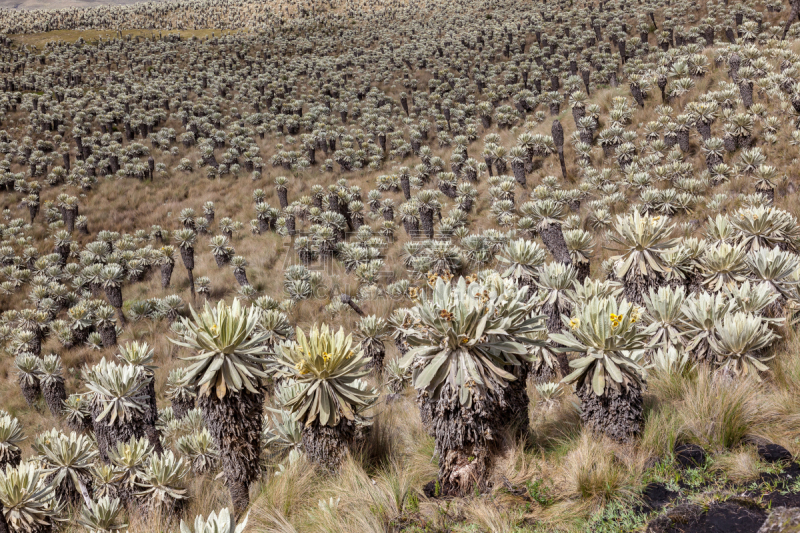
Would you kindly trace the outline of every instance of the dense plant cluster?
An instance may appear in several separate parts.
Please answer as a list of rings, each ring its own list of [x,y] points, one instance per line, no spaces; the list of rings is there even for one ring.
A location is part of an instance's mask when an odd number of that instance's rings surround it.
[[[79,10],[0,12],[0,26],[7,34],[87,29],[76,41],[51,40],[37,49],[15,34],[0,38],[0,307],[0,339],[17,403],[0,414],[0,532],[46,533],[70,525],[93,531],[116,531],[158,519],[185,532],[243,532],[258,488],[286,482],[308,463],[323,477],[340,475],[355,461],[377,464],[392,404],[415,405],[435,469],[432,491],[409,487],[414,503],[382,506],[381,525],[396,527],[421,495],[459,499],[514,486],[496,474],[516,441],[545,452],[552,444],[536,422],[563,408],[586,434],[627,450],[645,448],[660,399],[689,394],[689,385],[732,395],[746,384],[762,391],[775,386],[783,345],[793,339],[800,305],[800,256],[795,155],[800,144],[800,57],[795,51],[798,13],[775,2],[611,1],[403,3],[326,2],[267,5],[261,2],[201,0]],[[205,495],[194,481],[226,487],[226,509],[190,519],[189,507]],[[308,513],[316,528],[339,511],[331,497]],[[174,31],[198,28],[242,30],[199,38]],[[35,435],[25,427],[30,416],[46,417],[48,430]],[[781,412],[797,432],[800,408],[795,402]],[[90,30],[118,30],[114,38],[90,38]],[[687,423],[681,429],[686,440],[704,433]],[[165,31],[124,36],[125,27]],[[258,524],[289,522],[271,513]]]

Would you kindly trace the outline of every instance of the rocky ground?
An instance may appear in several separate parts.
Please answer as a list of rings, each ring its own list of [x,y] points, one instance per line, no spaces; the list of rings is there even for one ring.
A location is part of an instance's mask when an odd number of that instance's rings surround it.
[[[758,445],[758,454],[763,461],[775,466],[774,470],[762,474],[758,480],[742,485],[732,484],[720,486],[713,481],[713,476],[705,477],[710,470],[705,451],[697,445],[683,445],[675,448],[677,471],[667,473],[661,481],[651,482],[643,491],[644,513],[653,512],[659,513],[658,517],[649,521],[646,531],[652,533],[793,533],[800,531],[800,495],[796,489],[800,484],[800,463],[795,462],[787,449],[775,444]]]

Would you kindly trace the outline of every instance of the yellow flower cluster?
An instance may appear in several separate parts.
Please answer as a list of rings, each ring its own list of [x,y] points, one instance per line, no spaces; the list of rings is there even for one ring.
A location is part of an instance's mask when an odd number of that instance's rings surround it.
[[[296,364],[295,367],[300,373],[301,375],[305,375],[311,372],[310,368],[305,360],[302,360]]]
[[[574,318],[572,318],[569,323],[570,328],[573,330],[577,329],[579,327],[580,323],[579,319],[576,317]]]
[[[453,320],[454,315],[450,312],[446,310],[441,310],[439,314],[439,316],[449,322]]]
[[[612,313],[610,315],[611,325],[612,323],[612,328],[618,328],[620,324],[623,317],[622,315],[619,315]]]
[[[426,275],[427,276],[427,280],[430,285],[435,285],[436,281],[440,278],[445,282],[451,281],[454,275],[447,271],[440,275],[437,273],[429,271]]]

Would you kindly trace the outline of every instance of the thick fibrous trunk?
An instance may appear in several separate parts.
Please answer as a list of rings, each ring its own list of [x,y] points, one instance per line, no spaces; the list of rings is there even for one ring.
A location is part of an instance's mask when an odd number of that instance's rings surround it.
[[[304,426],[302,434],[304,451],[309,459],[313,462],[332,473],[337,471],[355,439],[355,425],[351,422],[342,418],[337,426],[332,427],[320,425],[318,421],[310,426]]]
[[[32,338],[28,344],[28,351],[33,354],[40,357],[41,355],[42,335],[40,331],[37,335]]]
[[[564,132],[563,127],[558,119],[554,120],[551,128],[551,132],[557,151],[562,172],[562,176],[566,181],[567,177],[567,174],[564,156]]]
[[[742,81],[739,85],[740,95],[742,99],[744,106],[749,109],[753,104],[753,82]]]
[[[599,397],[594,394],[591,383],[591,379],[586,379],[578,388],[576,392],[581,401],[581,418],[584,424],[593,431],[604,434],[619,442],[630,443],[641,432],[643,425],[642,421],[643,405],[641,390],[636,384],[632,383],[618,390],[610,385],[606,387],[604,395]]]
[[[696,126],[697,129],[704,141],[709,139],[711,136],[711,124],[703,121],[697,121]]]
[[[406,336],[401,334],[396,337],[394,342],[395,346],[401,355],[405,355],[410,349],[408,344],[406,340]]]
[[[181,247],[180,249],[181,257],[185,267],[189,270],[194,269],[194,247]]]
[[[409,236],[414,237],[419,236],[419,220],[415,218],[411,219],[403,219],[403,225],[406,232]]]
[[[94,326],[90,326],[86,328],[72,328],[72,338],[73,346],[79,345],[83,343],[87,340],[90,333],[94,330]]]
[[[527,392],[527,385],[526,380],[529,370],[527,364],[523,367],[518,367],[514,373],[517,377],[517,379],[508,383],[506,390],[506,395],[508,399],[503,413],[501,414],[500,419],[504,421],[507,426],[511,426],[520,435],[527,435],[530,423],[529,416],[529,398]]]
[[[313,262],[314,258],[314,252],[310,250],[304,249],[298,250],[298,254],[303,264],[307,266]]]
[[[72,209],[65,209],[64,214],[64,221],[68,232],[71,233],[74,231],[75,226],[75,222],[77,214],[77,208]]]
[[[401,186],[404,196],[405,200],[410,200],[411,196],[410,189],[410,179],[408,175],[404,175],[400,177]]]
[[[500,428],[509,421],[508,415],[512,400],[519,396],[508,389],[500,386],[490,389],[484,397],[476,397],[471,407],[467,409],[460,404],[457,391],[450,390],[449,386],[445,385],[440,399],[433,399],[424,395],[418,396],[422,415],[428,412],[430,431],[436,441],[436,451],[439,457],[439,482],[442,496],[463,496],[473,491],[476,487],[480,490],[485,488],[487,476],[490,466],[492,441],[498,436]]]
[[[195,295],[195,286],[193,274],[193,270],[191,269],[187,269],[187,273],[189,282],[190,293],[193,301],[194,303]]]
[[[182,398],[173,398],[171,401],[171,405],[176,419],[182,419],[190,410],[194,409],[195,405],[195,401],[194,397],[187,396]]]
[[[41,387],[42,393],[50,411],[54,418],[60,418],[63,410],[63,403],[67,398],[64,381],[62,378],[46,380]]]
[[[383,371],[385,352],[385,347],[382,341],[373,338],[372,341],[366,344],[364,348],[364,353],[370,361],[369,365],[374,373],[379,374]]]
[[[117,286],[106,286],[105,289],[105,293],[107,298],[109,302],[113,307],[117,309],[121,308],[123,303],[121,291],[121,287]]]
[[[263,395],[242,389],[238,394],[230,391],[220,400],[213,391],[208,395],[198,395],[197,402],[207,426],[219,450],[223,471],[229,487],[235,513],[238,517],[244,512],[249,504],[249,486],[257,477],[259,473],[260,444],[263,410]]]
[[[161,283],[163,289],[169,288],[172,274],[174,269],[174,262],[170,261],[161,265]]]
[[[555,260],[568,265],[572,264],[571,258],[566,244],[560,224],[552,223],[540,228],[539,232],[543,242],[553,256]]]
[[[4,456],[0,460],[0,469],[5,471],[7,466],[10,466],[15,468],[19,466],[21,462],[21,451],[18,449],[9,448],[6,452]],[[0,505],[2,505],[1,501]]]
[[[427,207],[420,207],[419,210],[420,218],[423,232],[428,239],[433,239],[433,210]]]
[[[433,411],[435,402],[428,401],[427,393],[417,391],[416,401],[420,409],[420,420],[427,433],[432,437],[435,437],[433,423]]]
[[[242,286],[250,285],[246,275],[246,272],[244,268],[237,268],[233,270],[234,276],[238,283]]]
[[[579,261],[576,263],[574,265],[577,271],[577,281],[582,284],[584,283],[585,279],[589,277],[590,271],[590,263],[587,259],[586,261]]]
[[[788,32],[793,22],[797,19],[800,14],[800,0],[791,0],[791,10],[783,31],[782,40],[785,40]]]
[[[681,130],[677,132],[677,136],[678,144],[681,150],[681,151],[685,153],[689,151],[690,147],[689,130]]]
[[[545,304],[542,308],[542,314],[547,315],[546,324],[548,332],[552,334],[561,332],[563,325],[561,318],[561,314],[565,314],[569,315],[569,309],[562,308],[558,303],[554,304]]]
[[[630,88],[634,99],[640,107],[644,108],[644,97],[640,87],[635,84],[630,84]]]
[[[70,254],[70,246],[68,243],[63,245],[55,247],[55,253],[59,254],[59,263],[62,268],[65,266]]]
[[[207,157],[203,157],[203,160],[205,164],[214,168],[218,168],[219,164],[215,157],[215,156],[212,152],[211,155]]]
[[[226,254],[214,254],[215,261],[218,268],[222,267],[230,261],[230,256]]]
[[[155,452],[159,454],[163,453],[163,449],[161,445],[159,432],[156,428],[156,424],[158,417],[158,412],[154,382],[154,376],[141,377],[148,380],[145,390],[147,395],[147,402],[144,410],[142,414],[145,426],[145,432]]]
[[[515,180],[523,187],[526,187],[526,175],[525,170],[524,163],[518,162],[512,162],[511,165]]]
[[[122,307],[120,307],[116,309],[117,313],[117,317],[120,323],[121,327],[125,328],[124,327],[126,323],[126,319],[122,309]]]
[[[75,508],[80,508],[83,504],[83,498],[78,488],[75,484],[71,476],[67,475],[61,481],[55,488],[55,495],[61,503],[69,505]],[[87,491],[91,491],[92,482],[91,475],[79,471],[78,475]],[[44,480],[46,485],[52,485],[55,478],[56,472],[46,476]]]
[[[101,327],[99,329],[102,341],[104,347],[111,347],[116,345],[117,341],[116,328],[113,324],[109,324],[109,325]]]
[[[5,518],[4,511],[2,503],[0,503],[0,533],[9,533],[9,529]]]
[[[658,76],[657,81],[657,85],[661,91],[662,97],[662,102],[665,103],[667,102],[667,96],[665,90],[667,84],[667,80],[666,76],[662,74]]]
[[[580,119],[585,118],[585,107],[581,106],[572,106],[572,114],[574,122],[578,129]]]
[[[82,432],[93,431],[93,427],[92,422],[90,416],[83,416],[80,420],[76,420],[72,417],[67,418],[67,425],[71,430],[79,433]]]
[[[766,197],[768,205],[772,205],[774,202],[775,192],[773,188],[757,188],[756,189],[758,193]]]
[[[20,388],[23,396],[29,406],[34,407],[37,401],[41,391],[40,384],[38,379],[30,380],[23,376],[20,376],[19,381]]]
[[[527,376],[536,384],[542,384],[556,381],[557,375],[555,368],[548,366],[542,359],[532,365]]]
[[[123,424],[118,417],[111,426],[107,423],[108,416],[102,420],[97,420],[103,410],[102,405],[98,402],[93,402],[92,407],[92,420],[93,428],[97,442],[99,455],[102,461],[108,464],[109,460],[108,451],[116,447],[117,443],[126,443],[135,438],[141,438],[146,437],[145,426],[144,422],[140,413],[132,410],[133,416],[126,419]]]
[[[649,280],[640,275],[635,274],[631,269],[623,280],[623,295],[628,302],[644,307],[644,295],[648,294],[651,287],[656,288],[660,285],[661,279],[657,278]]]

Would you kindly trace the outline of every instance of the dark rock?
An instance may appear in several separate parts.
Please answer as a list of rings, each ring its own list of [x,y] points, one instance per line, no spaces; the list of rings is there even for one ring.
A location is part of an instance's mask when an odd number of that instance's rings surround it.
[[[663,507],[679,496],[679,493],[670,490],[662,483],[652,482],[646,486],[642,493],[642,499],[645,505],[651,510],[657,510]]]
[[[712,533],[756,533],[763,523],[766,516],[765,512],[755,505],[743,505],[737,501],[727,501],[722,503],[712,505],[699,525],[704,528],[696,530]]]
[[[424,495],[428,498],[438,498],[437,491],[437,487],[436,489],[437,481],[430,481],[423,486],[423,491]]]
[[[705,512],[701,506],[694,504],[682,504],[668,511],[651,522],[646,529],[647,533],[757,533],[765,520],[766,514],[755,501],[742,499],[732,499],[723,502],[711,504]]]
[[[683,527],[695,524],[699,519],[702,513],[702,509],[699,505],[686,503],[677,506],[669,510],[663,515],[658,517],[649,523],[646,529],[647,533],[663,533],[679,531],[678,527]]]
[[[771,463],[782,461],[792,461],[792,454],[785,448],[777,444],[764,444],[758,446],[757,449],[759,456],[765,461]]]
[[[800,493],[791,493],[784,489],[769,493],[758,495],[761,499],[760,501],[764,502],[764,505],[770,508],[784,507],[793,508],[800,508]],[[790,481],[794,481],[798,477],[793,477]]]
[[[702,447],[692,444],[680,444],[675,447],[674,452],[675,458],[678,464],[683,468],[693,468],[703,466],[706,461],[706,454]]]

